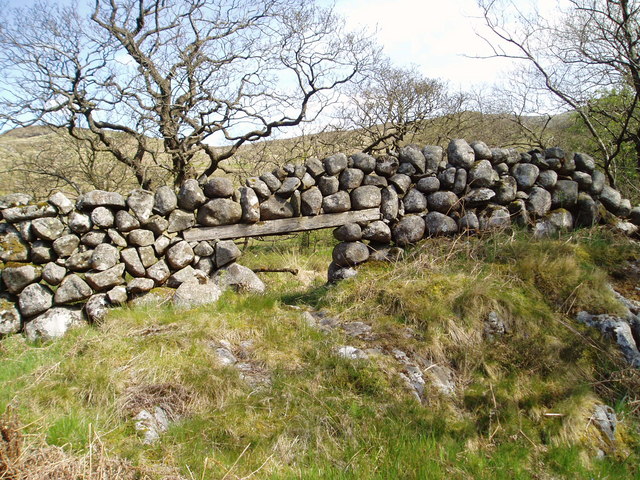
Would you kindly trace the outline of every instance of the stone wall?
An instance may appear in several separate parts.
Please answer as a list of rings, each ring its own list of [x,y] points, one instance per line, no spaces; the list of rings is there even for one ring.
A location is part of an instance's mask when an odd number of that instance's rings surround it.
[[[453,140],[445,153],[441,147],[405,147],[395,154],[375,158],[360,152],[349,157],[338,153],[322,160],[310,159],[303,165],[288,165],[257,177],[250,178],[237,190],[229,180],[221,177],[186,181],[178,191],[166,186],[154,192],[134,190],[126,197],[114,192],[89,191],[73,202],[58,191],[47,202],[35,204],[24,194],[13,194],[0,198],[0,259],[2,268],[0,302],[0,335],[23,331],[31,339],[54,337],[82,320],[99,321],[109,306],[121,304],[159,287],[175,288],[174,303],[189,305],[216,300],[225,286],[260,291],[265,287],[250,270],[234,262],[241,255],[233,240],[186,241],[185,233],[195,228],[254,223],[286,218],[306,217],[379,208],[379,219],[362,224],[348,223],[333,231],[338,240],[329,269],[330,282],[356,274],[352,267],[371,258],[388,259],[399,249],[429,236],[509,227],[514,224],[531,226],[535,236],[549,235],[561,230],[607,221],[632,234],[640,223],[640,211],[608,185],[589,156],[564,152],[558,148],[520,153],[510,149],[489,149],[484,143]]]

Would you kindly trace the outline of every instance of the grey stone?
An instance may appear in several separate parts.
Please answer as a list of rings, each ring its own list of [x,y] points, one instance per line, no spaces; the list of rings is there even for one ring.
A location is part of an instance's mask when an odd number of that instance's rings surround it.
[[[234,188],[233,183],[229,178],[221,177],[211,177],[204,186],[204,193],[207,197],[212,198],[228,198],[232,196],[234,192]]]
[[[420,191],[425,194],[429,194],[438,191],[440,187],[440,182],[437,177],[424,177],[419,180],[416,185],[416,188]]]
[[[27,194],[23,193],[11,193],[0,197],[0,210],[2,210],[13,207],[29,205],[33,201],[33,197]]]
[[[155,202],[155,196],[152,192],[141,189],[135,189],[130,192],[126,201],[127,205],[137,219],[142,223],[146,222],[152,216]]]
[[[184,283],[179,286],[173,296],[172,301],[175,306],[179,308],[191,308],[203,305],[214,303],[220,298],[222,291],[220,287],[213,281],[202,284],[198,283]]]
[[[498,174],[500,176],[508,175],[509,173],[509,166],[505,163],[500,163],[496,165],[494,165],[494,169]]]
[[[186,283],[201,283],[200,280],[205,281],[207,280],[202,272],[198,271],[191,266],[187,266],[171,275],[167,281],[167,286],[171,288],[178,288],[181,284]]]
[[[635,206],[637,207],[632,208],[629,214],[629,218],[630,222],[636,225],[640,225],[640,206]]]
[[[49,284],[54,286],[59,284],[63,280],[66,275],[67,271],[63,266],[57,265],[54,261],[46,264],[42,271],[42,278]]]
[[[7,267],[2,270],[2,280],[7,290],[8,291],[13,294],[17,294],[30,284],[39,281],[42,275],[42,268],[31,265],[21,265],[23,266]]]
[[[115,225],[119,232],[128,232],[132,230],[136,229],[140,227],[140,222],[127,211],[125,210],[119,210],[115,216]]]
[[[327,279],[328,283],[333,283],[355,277],[357,274],[357,270],[351,267],[342,267],[338,265],[334,262],[331,262],[328,268]]]
[[[248,187],[241,187],[239,190],[240,200],[240,204],[242,212],[241,219],[243,223],[257,223],[260,219],[260,205],[259,200],[254,190]]]
[[[301,186],[301,180],[296,177],[286,177],[282,182],[281,186],[276,193],[283,196],[289,196]]]
[[[493,200],[496,204],[504,205],[508,204],[515,200],[517,193],[517,183],[514,177],[506,175],[499,179],[497,183],[494,188],[496,195]]]
[[[205,241],[200,241],[194,248],[194,254],[201,257],[208,257],[214,254],[214,249],[209,242]]]
[[[593,180],[587,172],[576,171],[571,174],[571,179],[578,184],[578,189],[581,191],[585,191],[587,192],[591,190],[591,185],[593,185]]]
[[[127,247],[128,245],[126,240],[124,236],[117,231],[116,229],[112,228],[107,230],[107,235],[112,243],[117,246],[123,248]]]
[[[376,161],[375,172],[379,175],[386,177],[390,177],[394,175],[397,171],[399,166],[399,162],[397,158],[393,156],[388,155],[384,155],[377,158]]]
[[[557,209],[550,212],[547,216],[536,223],[533,229],[533,236],[536,238],[546,237],[556,235],[558,232],[570,230],[573,226],[573,217],[570,212],[564,209]]]
[[[608,211],[615,214],[619,207],[622,200],[621,194],[618,191],[607,185],[605,185],[601,191],[599,199],[600,201]]]
[[[400,165],[397,171],[397,174],[403,174],[411,177],[417,175],[417,171],[414,166],[408,163],[400,163]]]
[[[618,216],[623,218],[627,218],[630,214],[631,210],[631,204],[629,199],[623,198],[621,201],[619,206],[615,213]]]
[[[425,231],[425,222],[420,216],[414,215],[407,215],[400,220],[392,229],[392,233],[394,241],[399,247],[404,247],[410,244],[416,243],[423,238]]]
[[[167,231],[169,233],[173,233],[182,231],[192,227],[195,225],[195,218],[194,213],[179,209],[175,209],[169,216],[169,225]]]
[[[38,238],[49,241],[53,241],[60,237],[63,233],[65,228],[64,224],[57,218],[53,217],[49,217],[45,218],[40,218],[32,220],[32,227],[34,232]]]
[[[591,195],[600,195],[606,183],[606,178],[604,174],[598,170],[594,170],[591,175],[592,175],[592,185],[590,191]]]
[[[308,158],[305,163],[306,168],[310,175],[316,178],[324,173],[324,167],[322,162],[316,158]],[[374,162],[375,164],[375,159]]]
[[[550,148],[546,148],[544,152],[545,158],[556,158],[561,159],[565,158],[566,154],[565,154],[564,150],[559,147],[548,147]]]
[[[493,157],[491,149],[484,142],[480,141],[473,141],[470,145],[474,151],[475,157],[478,160],[491,160]]]
[[[174,211],[177,207],[177,197],[173,188],[165,185],[158,188],[155,193],[154,198],[153,211],[160,215],[165,216]]]
[[[155,285],[163,285],[167,280],[171,274],[171,273],[167,264],[164,260],[160,260],[147,269],[146,275],[155,282]]]
[[[424,219],[426,236],[452,235],[458,232],[458,225],[454,219],[440,212],[429,212]]]
[[[250,269],[236,263],[234,263],[216,272],[214,280],[222,289],[230,287],[239,292],[248,293],[261,294],[265,292],[266,288],[264,284],[256,274]]]
[[[426,163],[425,166],[425,173],[436,173],[438,170],[440,164],[442,163],[444,154],[442,147],[438,146],[426,146],[422,148],[422,153],[425,158]]]
[[[399,194],[404,194],[408,191],[410,187],[412,182],[409,176],[402,174],[398,173],[389,178],[389,183],[394,186]]]
[[[49,196],[48,201],[53,206],[57,209],[58,213],[65,215],[69,214],[74,208],[74,203],[65,195],[61,192],[55,192]],[[0,209],[4,207],[0,207]]]
[[[398,156],[400,163],[408,163],[412,165],[415,169],[417,173],[425,173],[426,169],[426,161],[425,157],[421,151],[417,147],[409,145],[401,148],[398,153]]]
[[[599,220],[599,214],[597,205],[591,196],[581,191],[578,196],[576,207],[575,224],[576,227],[590,227],[597,224]]]
[[[36,283],[32,283],[23,289],[18,298],[18,307],[22,316],[25,317],[32,317],[44,312],[52,306],[53,302],[53,292],[46,286]]]
[[[552,190],[555,186],[558,179],[558,175],[555,171],[551,170],[545,170],[540,172],[538,178],[536,182],[537,185],[548,190]]]
[[[179,208],[188,211],[194,211],[207,200],[197,180],[193,179],[187,179],[181,186],[177,195],[177,203]]]
[[[497,178],[497,174],[493,169],[492,164],[487,160],[481,160],[474,163],[474,164],[469,171],[468,180],[469,185],[477,188],[492,187]]]
[[[7,222],[14,223],[24,221],[33,220],[39,218],[55,217],[57,214],[57,210],[52,206],[48,204],[39,204],[37,205],[31,205],[12,207],[2,210],[2,216]]]
[[[160,235],[155,241],[153,246],[155,251],[157,255],[164,255],[164,254],[171,243],[171,239],[164,235]]]
[[[165,255],[168,265],[175,270],[179,270],[192,263],[195,257],[192,247],[185,241],[180,241],[168,249]]]
[[[108,301],[113,305],[119,305],[124,304],[128,301],[127,288],[124,286],[120,285],[114,287],[106,293]]]
[[[202,257],[196,262],[195,267],[206,275],[211,275],[216,268],[213,259],[210,257]]]
[[[618,420],[614,409],[606,405],[600,405],[595,406],[593,415],[590,420],[594,420],[593,421],[611,444],[616,444],[616,431],[618,423]]]
[[[90,262],[91,262],[91,268],[95,270],[102,271],[108,270],[117,264],[119,260],[119,251],[115,246],[105,243],[101,244],[97,245],[93,252]]]
[[[62,337],[72,328],[84,325],[81,312],[79,309],[64,307],[56,307],[49,310],[34,318],[25,324],[24,331],[26,337],[30,342],[39,341],[50,341]]]
[[[91,247],[95,247],[98,245],[106,242],[107,233],[103,231],[95,230],[97,231],[91,231],[83,235],[80,240],[82,244]]]
[[[145,268],[140,259],[137,250],[134,248],[126,248],[120,251],[120,256],[125,266],[127,272],[133,276],[138,277],[144,276],[146,272]]]
[[[386,244],[390,243],[392,239],[391,230],[389,226],[384,222],[380,220],[372,222],[363,229],[362,234],[362,238],[372,242],[377,242],[382,244]]]
[[[145,268],[149,267],[157,262],[158,259],[156,257],[154,248],[151,246],[147,246],[143,247],[138,247],[138,253],[140,260],[142,264]]]
[[[629,323],[626,319],[606,314],[596,315],[592,315],[584,311],[577,313],[577,320],[591,327],[595,327],[603,334],[615,340],[628,363],[635,368],[640,368],[640,354]]]
[[[396,190],[394,186],[389,186],[381,190],[381,213],[384,219],[390,221],[397,219],[399,214],[399,197]]]
[[[473,188],[461,199],[465,206],[472,208],[482,206],[488,204],[492,200],[493,200],[496,194],[492,189],[486,188]]]
[[[102,293],[91,296],[85,305],[84,308],[85,313],[89,321],[95,324],[98,324],[102,322],[106,316],[111,305],[110,304],[107,294]]]
[[[316,181],[313,176],[306,172],[305,173],[301,180],[302,184],[300,188],[302,189],[300,190],[306,190],[310,188],[316,184]]]
[[[341,242],[353,242],[358,241],[362,239],[362,228],[356,223],[347,223],[333,230],[333,235],[335,239]]]
[[[552,194],[552,208],[563,208],[572,209],[576,205],[578,194],[578,186],[577,182],[570,180],[558,180]]]
[[[442,171],[438,175],[438,179],[440,183],[442,189],[452,189],[454,186],[456,178],[456,174],[457,170],[455,167],[449,167]]]
[[[462,215],[458,221],[458,228],[460,232],[477,231],[479,230],[480,226],[478,218],[475,212],[471,211],[467,211],[464,215]]]
[[[216,198],[204,204],[198,209],[197,218],[198,224],[206,226],[213,226],[234,224],[240,221],[243,213],[242,206],[238,203],[230,199],[224,198]]]
[[[317,185],[321,192],[323,196],[328,196],[337,193],[339,189],[339,181],[337,177],[329,176],[322,176],[318,181],[318,185]]]
[[[294,210],[290,201],[285,198],[275,195],[260,204],[260,216],[261,220],[271,220],[283,218],[291,218],[294,214]]]
[[[350,196],[351,209],[355,210],[360,210],[379,207],[382,201],[381,190],[375,186],[363,186],[355,188],[351,193]]]
[[[33,225],[31,221],[26,221],[22,222],[14,223],[14,226],[19,232],[23,240],[30,243],[36,241],[37,237],[33,228]]]
[[[352,155],[350,157],[353,167],[362,170],[366,174],[370,173],[374,171],[376,166],[376,159],[370,155],[360,152]]]
[[[458,209],[459,203],[459,199],[455,193],[447,191],[440,191],[429,194],[427,198],[428,202],[428,208],[430,211],[434,211],[446,214]]]
[[[149,230],[143,229],[135,229],[129,233],[127,238],[130,245],[135,246],[146,246],[153,245],[155,238],[153,232]]]
[[[531,222],[529,214],[526,208],[525,200],[518,199],[508,205],[508,210],[511,215],[512,219],[512,223],[522,227],[528,226]]]
[[[517,184],[520,189],[528,189],[532,187],[535,183],[539,174],[539,169],[536,165],[530,164],[517,164],[512,167],[511,172],[512,176],[516,179]]]
[[[467,179],[468,175],[467,170],[460,168],[456,169],[456,174],[453,187],[452,186],[452,191],[458,195],[462,194],[465,190],[467,185]],[[497,178],[497,173],[496,176]]]
[[[369,255],[368,247],[363,242],[342,242],[334,247],[332,255],[333,261],[336,265],[343,267],[354,266],[364,262],[368,259]]]
[[[540,218],[545,216],[550,211],[552,204],[552,196],[546,189],[539,187],[533,187],[529,193],[529,197],[526,202],[526,210],[535,218]]]
[[[147,219],[144,223],[144,228],[149,230],[153,232],[157,236],[167,231],[169,224],[168,220],[163,217],[159,215],[153,215]]]
[[[153,279],[149,278],[132,278],[127,284],[126,289],[128,294],[131,295],[139,294],[148,292],[154,288],[155,284]]]
[[[560,175],[571,176],[576,170],[576,165],[573,152],[565,155],[564,159],[561,159],[561,163],[560,167],[558,171]]]
[[[85,250],[87,251],[78,252],[73,254],[67,258],[64,264],[66,268],[72,271],[79,272],[88,271],[91,267],[91,259],[93,254],[93,250]]]
[[[79,196],[77,200],[76,205],[79,210],[90,210],[97,207],[102,207],[125,208],[126,205],[124,197],[120,194],[116,192],[109,192],[101,190],[94,190]]]
[[[92,224],[90,216],[79,212],[74,211],[69,214],[68,221],[68,225],[71,230],[75,232],[80,234],[88,232],[91,228]]]
[[[317,215],[321,212],[323,197],[321,192],[318,187],[314,186],[305,191],[301,195],[301,214],[305,216],[312,216]]]
[[[12,225],[5,223],[0,223],[0,259],[4,262],[12,262],[27,261],[29,257],[29,246],[16,229]]]
[[[358,348],[351,346],[342,346],[337,349],[337,355],[344,358],[352,360],[359,360],[368,358],[368,354],[364,351]]]
[[[323,209],[325,213],[336,213],[349,211],[351,208],[351,202],[349,193],[344,191],[338,191],[337,193],[328,196],[323,199]]]
[[[89,285],[76,274],[72,274],[65,277],[57,289],[54,296],[54,303],[58,305],[77,302],[87,299],[93,294],[93,291]]]
[[[364,178],[364,174],[362,170],[354,168],[347,168],[340,173],[339,178],[339,190],[351,190],[356,188],[360,186]]]
[[[72,233],[58,238],[53,242],[53,249],[60,258],[65,258],[71,256],[76,250],[80,244],[80,240],[77,235],[73,235]]]
[[[279,189],[281,185],[281,181],[271,172],[267,172],[259,177],[259,178],[268,188],[270,192],[275,192]],[[246,185],[249,186],[251,189],[251,185]]]
[[[219,268],[230,263],[234,261],[241,256],[241,252],[233,240],[224,240],[216,243],[215,250],[215,256],[216,266]]]
[[[472,167],[475,161],[475,154],[473,149],[464,139],[454,139],[449,144],[447,148],[447,155],[449,163],[457,167],[468,169]]]
[[[404,197],[402,201],[403,201],[405,213],[421,213],[427,209],[427,199],[424,194],[415,188],[411,188]]]
[[[14,301],[11,301],[10,297],[4,294],[0,294],[0,338],[19,332],[21,325],[21,318],[20,313]]]
[[[481,212],[479,216],[480,229],[484,231],[499,230],[509,228],[512,224],[509,210],[505,206],[491,205]]]
[[[43,264],[53,260],[55,258],[55,254],[53,250],[48,242],[40,241],[34,241],[31,246],[31,259],[32,263]]]
[[[336,175],[348,167],[348,160],[345,154],[339,153],[330,156],[323,159],[324,168],[327,174],[331,176]]]
[[[593,158],[586,154],[581,153],[577,153],[574,157],[575,164],[577,170],[584,172],[589,173],[589,174],[595,170],[595,162]]]
[[[375,174],[366,174],[363,180],[362,185],[369,185],[373,186],[384,187],[388,186],[388,182],[386,178]]]

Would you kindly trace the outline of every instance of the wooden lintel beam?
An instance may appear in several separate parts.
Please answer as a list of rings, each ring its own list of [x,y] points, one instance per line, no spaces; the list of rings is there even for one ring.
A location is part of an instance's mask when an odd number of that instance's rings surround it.
[[[313,216],[308,216],[271,220],[264,221],[253,224],[240,224],[206,227],[194,227],[183,232],[184,240],[191,241],[219,240],[249,237],[275,235],[335,227],[350,223],[365,222],[381,219],[381,214],[378,208],[371,209]]]

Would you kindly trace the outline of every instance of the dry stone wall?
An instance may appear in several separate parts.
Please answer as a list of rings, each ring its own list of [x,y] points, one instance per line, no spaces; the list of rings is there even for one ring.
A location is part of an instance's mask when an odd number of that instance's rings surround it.
[[[1,264],[0,335],[22,331],[31,339],[55,337],[82,321],[100,321],[109,306],[122,304],[157,287],[175,288],[174,303],[187,306],[216,300],[225,286],[261,292],[265,286],[253,272],[235,262],[241,253],[232,239],[189,241],[187,233],[202,227],[214,227],[339,214],[374,209],[376,220],[340,225],[333,233],[338,241],[329,270],[330,282],[355,275],[353,267],[369,259],[390,259],[402,248],[429,236],[506,228],[514,224],[531,227],[535,236],[549,235],[558,231],[607,221],[632,234],[640,223],[640,211],[608,184],[590,156],[565,152],[558,148],[522,153],[510,149],[488,148],[484,143],[453,140],[445,151],[438,146],[404,147],[396,155],[336,154],[323,159],[310,159],[303,165],[289,165],[247,180],[239,189],[224,177],[185,181],[178,191],[164,185],[156,191],[134,190],[126,197],[118,193],[95,190],[81,195],[74,203],[58,191],[44,203],[32,203],[30,196],[17,193],[0,198],[0,260]]]

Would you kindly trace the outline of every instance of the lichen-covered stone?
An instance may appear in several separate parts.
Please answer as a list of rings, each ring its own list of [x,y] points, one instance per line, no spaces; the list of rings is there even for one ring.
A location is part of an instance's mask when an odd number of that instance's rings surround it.
[[[532,187],[535,183],[538,177],[540,170],[536,165],[530,164],[524,164],[520,163],[513,166],[511,170],[511,174],[516,180],[517,184],[520,189],[528,189]]]
[[[578,194],[578,186],[577,182],[570,180],[558,180],[552,194],[552,208],[561,208],[572,209],[576,205]]]
[[[336,175],[348,167],[348,160],[345,154],[339,153],[330,156],[323,159],[323,165],[325,170],[327,174],[331,176]]]
[[[388,155],[384,155],[377,158],[376,161],[375,172],[379,175],[386,177],[391,177],[396,174],[399,167],[399,163],[398,158]]]
[[[54,303],[58,305],[63,304],[72,303],[84,300],[90,297],[93,293],[93,291],[89,285],[76,274],[72,274],[65,277],[57,289],[54,296]]]
[[[177,195],[177,199],[178,207],[187,211],[194,211],[207,200],[197,180],[193,179],[187,179],[181,186]]]
[[[550,211],[552,203],[552,196],[546,189],[539,187],[533,187],[529,193],[529,197],[526,202],[527,211],[533,216],[539,218],[545,216]]]
[[[74,208],[74,203],[65,195],[61,192],[55,192],[48,197],[48,202],[56,208],[59,214],[65,215],[70,213]]]
[[[137,229],[129,232],[127,239],[129,244],[133,246],[139,246],[137,247],[153,245],[155,237],[152,231],[145,229]]]
[[[484,209],[478,216],[480,225],[480,229],[484,231],[499,230],[510,228],[512,223],[510,213],[506,207],[497,205],[491,205]]]
[[[398,173],[389,178],[389,183],[394,186],[399,194],[405,194],[409,189],[412,183],[411,178],[407,175]]]
[[[351,190],[356,188],[360,186],[364,178],[364,174],[362,170],[355,168],[347,168],[340,173],[339,178],[339,190]]]
[[[66,275],[67,271],[64,267],[53,262],[50,262],[45,265],[42,271],[42,276],[43,280],[49,284],[54,286],[59,284],[63,280]]]
[[[392,229],[392,235],[395,243],[401,247],[416,243],[423,238],[425,231],[425,223],[422,217],[415,215],[407,215],[400,220]]]
[[[7,290],[8,291],[13,294],[18,294],[29,284],[39,281],[42,275],[42,269],[33,265],[22,265],[18,266],[6,267],[2,272],[2,280]]]
[[[32,227],[34,232],[38,238],[49,241],[53,241],[60,237],[63,233],[65,228],[64,224],[56,217],[47,217],[45,218],[40,218],[32,220]]]
[[[401,164],[403,163],[407,163],[413,166],[416,172],[421,174],[425,173],[426,167],[426,161],[425,157],[421,151],[417,147],[410,145],[400,148],[398,154],[398,158]]]
[[[107,233],[105,231],[97,230],[93,230],[88,232],[82,236],[80,240],[82,244],[91,247],[95,247],[101,244],[106,242],[107,237]]]
[[[180,241],[168,249],[165,255],[168,265],[175,270],[179,270],[192,263],[195,257],[192,247],[185,241]]]
[[[356,188],[351,192],[350,196],[351,208],[354,210],[360,210],[379,207],[382,201],[381,190],[375,186],[361,186]]]
[[[373,221],[362,230],[362,238],[372,242],[376,242],[382,244],[387,244],[391,242],[392,238],[391,229],[385,222],[380,220],[376,221]]]
[[[440,164],[442,163],[444,154],[442,147],[438,146],[424,146],[421,151],[426,160],[425,167],[425,173],[436,173],[438,170]]]
[[[4,223],[0,223],[0,259],[4,262],[14,262],[27,261],[29,258],[29,247],[15,227],[9,224]]]
[[[459,205],[459,199],[455,193],[448,191],[438,191],[428,195],[427,199],[428,203],[428,208],[430,211],[434,211],[446,214],[458,209]]]
[[[182,231],[192,227],[195,225],[195,218],[194,213],[179,209],[175,209],[169,216],[169,225],[167,231],[169,233],[173,233]]]
[[[391,221],[397,219],[399,212],[399,197],[395,187],[389,186],[381,190],[381,206],[380,210],[384,220]]]
[[[18,307],[22,316],[25,317],[31,317],[44,312],[52,306],[53,302],[53,292],[46,286],[36,283],[32,283],[23,289],[18,298]]]
[[[464,139],[454,139],[449,144],[447,148],[447,156],[450,164],[457,167],[468,169],[472,167],[475,161],[475,154],[473,149]]]
[[[405,213],[421,213],[427,209],[427,199],[424,194],[415,188],[411,188],[407,193],[402,200],[403,201]]]
[[[198,224],[205,226],[213,226],[233,224],[238,223],[242,217],[243,211],[240,204],[230,199],[224,198],[216,198],[204,204],[198,209],[197,218]]]
[[[246,187],[239,188],[240,202],[242,213],[241,219],[243,223],[257,223],[260,219],[260,205],[258,197],[253,189]]]
[[[458,226],[455,220],[447,215],[439,212],[430,212],[424,217],[425,229],[425,234],[428,236],[451,235],[458,232]]]
[[[146,275],[156,283],[154,284],[159,286],[165,283],[171,274],[171,272],[167,264],[164,260],[160,260],[147,269]]]
[[[353,242],[358,241],[362,239],[362,229],[359,224],[355,223],[347,223],[333,230],[333,235],[335,239],[341,242]]]
[[[76,207],[80,210],[91,210],[97,207],[102,207],[125,208],[126,204],[124,197],[120,194],[116,192],[109,192],[101,190],[94,190],[79,196],[76,203]]]
[[[80,310],[76,308],[64,307],[55,307],[36,317],[25,324],[24,331],[27,340],[32,341],[49,341],[64,336],[69,329],[81,326],[85,324]]]
[[[97,245],[94,250],[91,259],[91,268],[95,270],[102,271],[108,270],[117,264],[120,256],[118,250],[115,246],[105,243]]]
[[[90,216],[79,212],[74,211],[69,214],[68,221],[68,225],[71,230],[76,233],[81,234],[88,232],[91,228],[92,224]]]
[[[120,256],[123,262],[128,273],[134,276],[139,277],[144,276],[146,272],[145,268],[140,259],[138,252],[136,248],[126,248],[120,251]]]
[[[366,174],[370,173],[374,171],[376,166],[376,159],[370,155],[362,152],[353,154],[349,157],[350,163],[351,161],[353,167],[362,171]]]
[[[301,204],[300,206],[301,214],[305,216],[312,216],[320,214],[322,206],[322,202],[323,198],[322,194],[318,187],[314,186],[305,191],[301,195]]]
[[[55,217],[57,214],[56,208],[46,202],[45,204],[41,204],[21,206],[7,208],[2,210],[2,216],[7,222],[14,223],[24,221],[33,220],[38,218]]]
[[[344,191],[338,191],[337,193],[328,196],[323,199],[322,207],[325,213],[337,213],[349,211],[351,208],[351,201],[349,193]]]
[[[91,267],[91,259],[93,254],[93,250],[87,250],[80,252],[76,252],[66,259],[65,263],[65,267],[72,271],[77,272],[83,272],[89,270]]]
[[[16,305],[6,294],[0,294],[0,338],[19,332],[21,325],[21,317]]]
[[[234,261],[241,256],[241,252],[233,240],[224,240],[216,243],[215,250],[215,256],[216,266],[219,268],[228,264]]]
[[[229,178],[223,177],[211,177],[204,185],[204,193],[207,197],[212,198],[227,198],[232,197],[234,190],[233,182]]]
[[[156,191],[154,197],[153,211],[158,214],[164,216],[168,215],[177,208],[177,196],[172,187],[166,186],[161,186]]]
[[[290,218],[294,216],[294,210],[292,204],[288,199],[276,195],[272,196],[266,201],[260,204],[260,216],[261,220],[271,220],[283,218]]]

